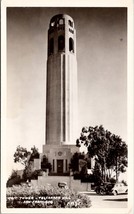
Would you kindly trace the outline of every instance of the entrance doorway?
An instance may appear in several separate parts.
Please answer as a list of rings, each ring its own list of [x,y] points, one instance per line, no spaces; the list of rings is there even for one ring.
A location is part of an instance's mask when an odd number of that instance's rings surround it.
[[[61,174],[62,172],[63,174],[63,160],[59,159],[61,160],[57,160],[57,173]]]

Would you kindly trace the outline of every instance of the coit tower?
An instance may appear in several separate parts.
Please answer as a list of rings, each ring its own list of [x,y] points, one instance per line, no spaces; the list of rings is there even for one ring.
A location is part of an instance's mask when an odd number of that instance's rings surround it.
[[[68,145],[75,144],[76,140],[78,136],[77,129],[78,122],[77,107],[78,109],[77,100],[77,71],[76,48],[76,32],[73,19],[68,15],[63,14],[59,14],[54,16],[50,21],[48,33],[48,46],[47,69],[47,82],[46,113],[46,145]]]
[[[46,141],[43,146],[42,161],[44,154],[47,158],[52,167],[51,171],[49,173],[52,175],[70,175],[70,170],[69,166],[70,160],[75,151],[79,151],[78,147],[76,147],[76,140],[78,136],[77,129],[78,122],[77,109],[78,108],[77,101],[77,72],[76,49],[76,33],[73,20],[70,16],[63,14],[58,14],[51,18],[48,31],[48,46],[47,69],[47,78],[46,101]]]

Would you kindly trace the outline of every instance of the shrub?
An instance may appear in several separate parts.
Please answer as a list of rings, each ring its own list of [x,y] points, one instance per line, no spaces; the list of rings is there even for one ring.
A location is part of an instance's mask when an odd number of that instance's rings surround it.
[[[116,179],[112,178],[108,181],[111,183],[115,184],[116,183]]]
[[[7,181],[6,186],[8,187],[12,187],[10,186],[21,184],[19,183],[23,182],[23,180],[19,174],[18,176],[18,171],[17,170],[13,170],[10,176]]]
[[[14,185],[20,184],[22,180],[18,174],[17,176],[13,178],[9,178],[6,184],[7,187],[12,187]]]
[[[76,172],[73,176],[75,180],[81,180],[81,182],[90,182],[90,183],[94,182],[94,175],[92,174],[87,174],[85,175],[78,172]]]
[[[89,207],[91,206],[91,202],[89,197],[85,195],[78,193],[74,192],[73,190],[56,187],[50,186],[52,185],[42,186],[28,186],[27,184],[23,184],[21,185],[15,186],[8,188],[7,189],[7,208],[56,208],[62,208],[60,207],[69,208],[84,208]]]
[[[93,174],[88,174],[86,175],[81,177],[81,182],[88,182],[93,183],[94,182],[94,178]]]
[[[31,178],[32,179],[38,179],[38,176],[42,176],[43,175],[43,171],[40,169],[41,170],[36,170],[32,173]]]
[[[41,169],[46,172],[47,170],[48,168],[50,172],[52,168],[51,162],[50,164],[48,161],[48,159],[45,154],[43,157],[43,159],[41,163]]]
[[[80,172],[75,172],[73,176],[74,179],[76,180],[80,180],[81,179],[81,175]]]

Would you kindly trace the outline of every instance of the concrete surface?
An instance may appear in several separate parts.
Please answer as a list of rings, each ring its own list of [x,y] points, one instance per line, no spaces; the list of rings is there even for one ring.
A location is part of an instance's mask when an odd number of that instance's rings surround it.
[[[127,204],[128,204],[127,200],[128,196],[127,194],[117,195],[116,196],[112,195],[98,195],[93,191],[89,192],[81,192],[89,196],[91,200],[92,206],[92,208],[127,208]]]

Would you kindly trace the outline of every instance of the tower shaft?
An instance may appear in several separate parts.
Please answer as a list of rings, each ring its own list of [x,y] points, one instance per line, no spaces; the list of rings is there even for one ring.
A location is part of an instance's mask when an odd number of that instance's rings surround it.
[[[47,82],[46,115],[46,144],[50,145],[76,144],[75,143],[77,136],[77,72],[76,49],[76,33],[74,27],[74,23],[71,17],[67,15],[57,15],[52,18],[50,22],[50,26],[48,32],[48,48],[47,71]]]

